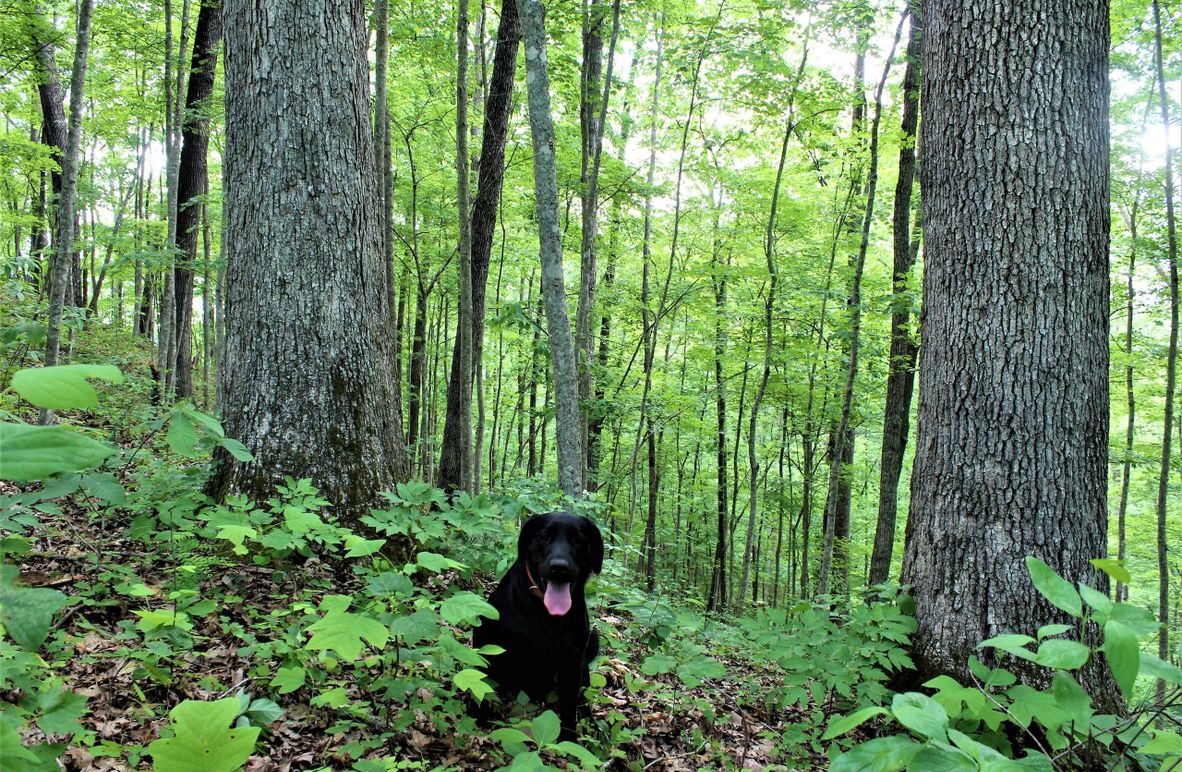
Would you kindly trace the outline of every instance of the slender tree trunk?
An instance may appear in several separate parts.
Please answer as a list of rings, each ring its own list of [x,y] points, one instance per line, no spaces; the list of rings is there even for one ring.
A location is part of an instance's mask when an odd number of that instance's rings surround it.
[[[524,27],[528,96],[533,155],[543,292],[554,377],[558,479],[559,486],[568,496],[578,496],[582,493],[581,476],[582,457],[580,444],[575,355],[566,301],[562,264],[562,248],[558,217],[558,197],[554,131],[551,117],[548,68],[544,22],[545,11],[541,0],[517,0]]]
[[[910,17],[903,88],[902,134],[893,212],[893,273],[891,335],[885,403],[883,438],[880,461],[878,516],[867,584],[880,584],[887,581],[893,554],[898,500],[898,488],[909,431],[909,422],[914,383],[914,368],[918,348],[913,340],[910,319],[909,277],[916,257],[911,245],[910,222],[916,158],[914,144],[919,112],[919,69],[921,21],[917,14],[918,0],[910,0]]]
[[[996,634],[1029,631],[1052,621],[1069,621],[1032,589],[1024,561],[1030,554],[1045,561],[1069,582],[1107,583],[1088,561],[1105,553],[1107,543],[1109,130],[1108,125],[1108,2],[1048,5],[1032,0],[978,0],[963,4],[924,0],[921,148],[925,251],[918,429],[901,581],[914,586],[918,629],[913,638],[913,657],[921,679],[943,672],[968,680],[967,658],[980,655],[977,643]],[[1080,671],[1081,681],[1101,710],[1116,709],[1115,685],[1097,669]],[[1009,658],[1005,664],[1024,680],[1045,685],[1046,670]],[[1045,50],[1068,45],[1072,55],[1045,57]],[[1014,21],[1038,15],[1039,25],[1018,27]]]
[[[517,0],[503,0],[491,79],[489,83],[482,134],[477,193],[471,208],[471,259],[473,360],[478,363],[482,359],[486,290],[499,204],[503,187],[506,147],[518,50],[522,33]],[[437,481],[442,488],[459,487],[461,477],[458,454],[448,452],[449,448],[458,447],[461,429],[459,342],[458,338],[452,361],[452,376],[449,380],[442,452]]]
[[[185,399],[193,397],[192,364],[192,312],[194,288],[194,267],[197,261],[198,233],[204,203],[199,199],[206,187],[209,120],[205,113],[214,85],[218,46],[222,35],[221,0],[202,0],[197,20],[182,130],[182,142],[177,180],[177,194],[178,206],[175,238],[178,260],[174,275],[177,351],[174,365],[177,398]]]
[[[1153,0],[1155,46],[1155,62],[1159,101],[1166,145],[1165,163],[1164,167],[1170,312],[1169,343],[1167,357],[1167,371],[1163,418],[1163,436],[1156,505],[1157,531],[1157,557],[1159,577],[1159,603],[1158,616],[1161,623],[1158,635],[1158,657],[1169,662],[1169,571],[1167,537],[1167,500],[1171,459],[1173,415],[1175,397],[1179,325],[1179,287],[1177,238],[1169,102],[1165,84],[1160,2]],[[1156,687],[1157,702],[1163,704],[1165,696],[1165,682],[1159,678]]]
[[[69,268],[74,256],[75,209],[82,127],[82,120],[85,84],[94,0],[82,0],[79,4],[76,31],[75,53],[71,77],[70,112],[67,127],[67,143],[61,160],[62,172],[61,187],[57,202],[55,244],[48,321],[45,366],[58,365],[61,325],[67,290],[70,283]],[[42,410],[41,415],[42,424],[48,421],[50,412]],[[47,51],[44,47],[38,46],[38,52]],[[46,52],[52,56],[52,48]],[[47,126],[54,121],[46,120]]]
[[[459,249],[456,349],[459,354],[451,369],[452,380],[457,384],[457,442],[453,445],[447,445],[445,413],[445,437],[441,449],[442,455],[456,458],[459,463],[459,488],[472,493],[472,436],[471,415],[473,360],[473,282],[470,208],[470,160],[468,154],[468,39],[469,32],[468,0],[459,0],[457,19],[456,158]]]
[[[851,288],[850,304],[852,311],[849,342],[849,364],[844,387],[839,427],[836,436],[836,446],[831,465],[826,528],[819,587],[820,594],[826,594],[829,586],[831,562],[833,558],[839,493],[839,477],[842,471],[852,406],[854,385],[857,376],[861,321],[861,284],[870,235],[878,177],[878,145],[882,108],[882,98],[894,54],[907,16],[906,11],[896,31],[894,41],[876,91],[875,108],[870,135],[870,151],[865,213],[862,224],[860,243]],[[839,591],[849,594],[848,553],[841,569],[843,581]]]
[[[1121,489],[1118,510],[1118,559],[1123,563],[1126,558],[1126,523],[1135,432],[1136,403],[1134,389],[1133,342],[1135,286],[1135,273],[1137,253],[1139,192],[1129,212],[1130,244],[1126,291],[1125,365],[1124,369],[1127,411],[1124,456],[1122,462]],[[1128,601],[1128,585],[1118,581],[1114,590],[1117,602]]]

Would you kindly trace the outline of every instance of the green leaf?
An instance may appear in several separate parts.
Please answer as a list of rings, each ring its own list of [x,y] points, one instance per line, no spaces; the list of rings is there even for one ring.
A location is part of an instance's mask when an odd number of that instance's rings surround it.
[[[283,713],[283,708],[273,701],[265,698],[260,698],[252,701],[245,713],[253,724],[258,725],[263,725],[270,724],[277,720]]]
[[[72,735],[84,730],[77,720],[87,712],[87,696],[65,689],[55,687],[39,695],[38,704],[41,714],[37,720],[38,727],[47,734],[55,734]]]
[[[1040,642],[1045,638],[1055,636],[1074,629],[1072,625],[1060,624],[1051,624],[1040,627],[1037,632],[1037,637]]]
[[[930,697],[920,693],[910,692],[903,694],[896,694],[893,699],[891,711],[900,724],[919,735],[930,739],[945,740],[948,726],[948,717],[942,706]]]
[[[368,642],[375,648],[381,650],[389,640],[389,631],[385,625],[369,617],[344,611],[332,611],[308,628],[314,633],[306,645],[308,649],[322,651],[333,650],[339,653],[345,660],[354,661],[359,658],[364,647],[363,640]]]
[[[340,708],[350,703],[345,687],[338,686],[321,693],[310,700],[310,704],[314,707],[319,707]]]
[[[712,658],[702,655],[698,655],[678,666],[676,672],[680,680],[687,686],[692,688],[698,686],[705,680],[711,678],[715,679],[722,678],[726,675],[726,669],[722,663]]]
[[[276,689],[278,694],[282,695],[296,691],[305,684],[306,672],[304,668],[298,667],[280,667],[277,672],[276,676],[270,681],[270,686]]]
[[[457,688],[472,694],[478,702],[494,690],[486,680],[486,674],[476,669],[467,668],[456,673],[452,679]]]
[[[532,739],[525,733],[518,729],[510,727],[504,727],[493,731],[488,735],[489,739],[499,742],[507,753],[514,756],[527,751],[527,744]]]
[[[827,741],[846,733],[859,726],[871,718],[889,713],[886,709],[878,706],[869,706],[855,711],[843,717],[839,716],[831,720],[821,739]]]
[[[1079,594],[1071,584],[1056,573],[1048,564],[1033,556],[1028,556],[1025,561],[1036,589],[1055,607],[1077,618],[1082,617],[1082,602]]]
[[[51,628],[54,614],[69,603],[69,598],[59,591],[46,588],[28,588],[15,583],[20,571],[15,566],[3,565],[0,569],[0,620],[8,634],[15,642],[27,651],[35,651],[45,640]]]
[[[480,596],[468,591],[461,591],[444,600],[439,607],[439,612],[443,619],[450,623],[458,625],[465,624],[477,624],[482,616],[494,620],[499,619],[499,611]]]
[[[76,471],[94,467],[116,452],[114,448],[77,432],[67,430],[59,426],[31,426],[24,424],[0,422],[0,479],[15,481],[41,480],[56,473]]]
[[[515,755],[512,763],[507,769],[511,772],[540,772],[549,769],[542,760],[538,752],[534,751],[525,751]]]
[[[237,460],[245,462],[252,462],[255,460],[253,456],[247,449],[245,445],[236,439],[223,437],[219,440],[219,444]]]
[[[197,455],[196,447],[199,437],[193,423],[184,413],[174,412],[170,419],[166,440],[170,448],[179,455],[190,457]]]
[[[1165,730],[1153,730],[1153,739],[1138,750],[1142,753],[1152,755],[1166,755],[1173,756],[1182,755],[1182,736],[1174,732]]]
[[[462,568],[463,564],[445,557],[436,553],[425,551],[418,553],[416,560],[418,564],[430,571],[437,573],[449,569],[458,568]]]
[[[1112,608],[1110,618],[1120,623],[1130,630],[1139,639],[1157,632],[1161,626],[1155,615],[1146,609],[1126,603],[1115,603]]]
[[[1086,726],[1091,719],[1092,711],[1091,700],[1072,675],[1066,672],[1060,671],[1054,674],[1052,681],[1052,693],[1058,706],[1080,727]]]
[[[604,762],[584,747],[571,741],[565,741],[555,744],[554,748],[578,760],[584,770],[596,770],[604,768]]]
[[[369,540],[355,534],[349,534],[345,536],[344,543],[347,548],[345,556],[349,558],[366,557],[375,553],[381,549],[386,543],[386,539],[381,539]]]
[[[1126,584],[1131,584],[1131,576],[1128,570],[1121,564],[1119,560],[1107,558],[1098,558],[1090,560],[1090,564],[1094,567],[1099,569],[1109,576],[1113,580]]]
[[[922,750],[924,746],[908,737],[899,734],[874,739],[856,746],[834,758],[829,767],[830,772],[897,772],[906,768],[913,758]]]
[[[1107,615],[1111,613],[1113,602],[1104,594],[1082,583],[1078,583],[1079,591],[1082,598],[1087,605],[1107,618]]]
[[[1138,639],[1129,627],[1111,618],[1104,626],[1104,641],[1103,648],[1115,679],[1126,699],[1130,699],[1140,666],[1140,655]]]
[[[37,407],[56,410],[97,407],[98,395],[94,388],[88,383],[87,378],[95,378],[112,383],[123,382],[123,375],[117,367],[110,365],[74,364],[49,367],[22,369],[14,375],[11,386],[20,396]]]
[[[560,723],[557,714],[552,710],[546,710],[534,719],[531,726],[534,740],[540,745],[548,745],[555,742],[558,738],[560,733]]]
[[[1140,671],[1147,676],[1163,680],[1172,685],[1182,685],[1182,670],[1170,663],[1166,662],[1151,654],[1140,652]]]
[[[0,758],[15,772],[28,772],[53,769],[57,768],[56,764],[51,767],[41,764],[41,760],[29,749],[23,746],[21,737],[14,727],[9,726],[6,722],[0,722]]]
[[[676,667],[677,663],[676,659],[666,654],[654,654],[645,658],[641,666],[641,672],[650,676],[671,672]]]
[[[151,632],[162,627],[173,627],[187,631],[192,629],[193,625],[189,620],[189,616],[184,612],[168,609],[158,611],[154,610],[138,610],[131,612],[140,617],[140,621],[136,623],[136,627],[143,632]]]
[[[229,725],[239,715],[240,703],[235,697],[230,697],[214,702],[184,700],[169,713],[175,733],[173,738],[156,740],[148,746],[148,752],[153,758],[154,768],[163,772],[232,772],[242,766],[252,753],[260,731],[257,726],[230,730]]]
[[[1023,659],[1033,661],[1036,656],[1024,647],[1028,644],[1036,641],[1029,636],[1020,634],[1002,634],[978,643],[978,647],[991,647],[996,648]]]
[[[217,529],[216,537],[230,542],[233,546],[233,552],[238,555],[246,555],[250,550],[244,545],[244,541],[248,538],[252,540],[257,539],[258,535],[257,531],[250,526],[233,524],[219,525]]]
[[[1090,650],[1087,646],[1079,642],[1065,639],[1047,639],[1041,644],[1035,656],[1035,663],[1048,667],[1067,670],[1073,670],[1083,666],[1089,658]]]
[[[434,636],[438,638],[439,617],[433,610],[424,608],[419,610],[412,614],[404,615],[397,618],[389,625],[390,634],[401,639],[404,645],[411,646],[421,641]]]

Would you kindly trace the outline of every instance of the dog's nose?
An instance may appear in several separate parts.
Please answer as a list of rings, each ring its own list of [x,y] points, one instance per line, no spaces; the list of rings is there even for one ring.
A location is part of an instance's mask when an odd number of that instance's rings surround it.
[[[553,575],[560,576],[566,576],[570,571],[570,563],[568,559],[564,558],[553,558],[548,563],[549,572]]]

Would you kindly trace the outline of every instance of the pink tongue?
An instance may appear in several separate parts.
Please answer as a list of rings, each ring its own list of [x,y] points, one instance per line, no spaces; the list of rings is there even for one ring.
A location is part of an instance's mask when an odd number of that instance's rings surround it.
[[[543,600],[546,608],[551,615],[559,616],[564,615],[571,609],[572,603],[569,583],[559,583],[551,581],[547,586]]]

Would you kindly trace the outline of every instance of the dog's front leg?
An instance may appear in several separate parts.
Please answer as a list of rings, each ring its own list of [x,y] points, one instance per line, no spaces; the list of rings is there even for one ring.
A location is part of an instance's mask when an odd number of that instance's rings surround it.
[[[579,705],[583,698],[582,689],[582,671],[586,669],[579,662],[572,666],[564,667],[557,673],[557,689],[559,701],[559,715],[561,727],[560,741],[577,741],[578,737],[576,731]]]

